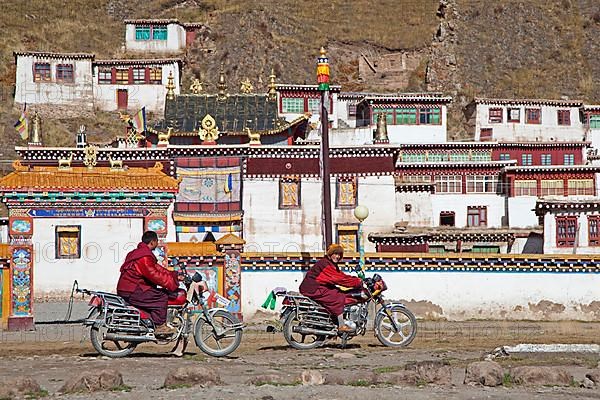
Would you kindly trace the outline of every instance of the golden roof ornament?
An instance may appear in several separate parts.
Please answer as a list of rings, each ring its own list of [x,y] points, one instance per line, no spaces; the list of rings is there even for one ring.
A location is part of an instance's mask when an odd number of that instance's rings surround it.
[[[201,127],[199,130],[199,136],[202,141],[202,144],[216,144],[216,140],[218,139],[219,135],[219,131],[216,125],[215,119],[208,113],[203,119],[201,123]]]
[[[158,131],[157,133],[158,137],[158,141],[157,145],[161,147],[164,146],[168,146],[169,144],[169,140],[173,132],[173,127],[168,127],[166,133]]]
[[[90,170],[92,170],[97,164],[98,146],[89,145],[84,148],[84,157],[83,164]]]
[[[246,126],[245,130],[249,139],[249,145],[261,145],[260,136],[261,136],[259,132],[251,132],[250,128]]]
[[[36,110],[32,119],[32,129],[31,140],[28,144],[33,145],[41,146],[42,144],[42,133],[41,118]]]
[[[386,114],[381,112],[377,114],[376,131],[374,141],[374,143],[389,143],[387,132],[387,123]]]
[[[203,87],[204,83],[201,79],[202,77],[200,79],[196,78],[195,78],[190,86],[190,91],[194,94],[199,94],[203,91]]]
[[[170,71],[169,74],[166,86],[167,91],[166,96],[167,100],[174,100],[175,96],[175,94],[174,89],[175,89],[173,73],[174,72]]]
[[[224,65],[225,64],[221,63],[219,79],[217,85],[217,87],[219,91],[217,96],[218,100],[225,100],[229,95],[227,92],[227,86],[225,78]]]
[[[254,88],[254,87],[250,81],[247,77],[241,82],[241,86],[240,91],[245,94],[249,94],[253,92]]]
[[[275,75],[274,68],[272,68],[271,73],[269,76],[268,93],[268,100],[275,101],[277,97],[276,89],[276,85],[275,81],[276,77]]]
[[[70,170],[71,168],[71,163],[73,159],[73,152],[71,152],[68,158],[59,158],[58,161],[58,170]]]

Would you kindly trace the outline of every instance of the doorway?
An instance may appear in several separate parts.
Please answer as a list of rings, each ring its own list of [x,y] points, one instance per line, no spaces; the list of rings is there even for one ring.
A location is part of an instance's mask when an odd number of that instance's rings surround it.
[[[119,110],[126,110],[128,107],[128,93],[127,89],[117,89],[117,106]]]

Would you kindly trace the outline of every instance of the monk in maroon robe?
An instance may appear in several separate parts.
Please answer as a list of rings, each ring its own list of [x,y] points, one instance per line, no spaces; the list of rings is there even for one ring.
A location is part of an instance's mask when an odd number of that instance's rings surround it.
[[[170,271],[158,264],[156,256],[152,252],[158,245],[158,235],[152,231],[147,231],[142,235],[142,240],[135,249],[128,253],[124,262],[120,269],[121,273],[117,286],[117,294],[125,299],[128,303],[149,313],[152,320],[156,326],[155,333],[160,334],[172,333],[174,329],[165,325],[167,315],[168,293],[174,291],[178,288],[178,278],[175,271]],[[157,289],[157,285],[162,287]]]
[[[337,331],[348,332],[354,330],[345,324],[343,317],[344,306],[346,299],[346,295],[337,288],[336,285],[353,288],[362,288],[363,283],[360,278],[346,274],[339,269],[338,264],[343,256],[343,247],[337,244],[331,244],[327,250],[326,255],[313,266],[307,273],[299,288],[301,294],[314,300],[323,306],[328,312],[337,317],[339,327]]]

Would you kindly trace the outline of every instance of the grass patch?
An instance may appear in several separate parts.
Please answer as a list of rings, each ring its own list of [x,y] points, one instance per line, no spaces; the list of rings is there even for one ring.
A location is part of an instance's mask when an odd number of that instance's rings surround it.
[[[197,354],[191,355],[187,354],[183,356],[183,359],[193,361],[197,361],[199,362],[206,361],[207,357],[203,354]]]
[[[348,383],[349,386],[362,387],[366,387],[371,385],[372,384],[368,381],[363,379],[357,379],[359,380],[352,381]]]
[[[511,387],[515,384],[514,381],[513,377],[509,374],[511,373],[504,373],[503,377],[502,384],[504,387]]]
[[[47,390],[43,389],[38,392],[30,392],[25,394],[25,398],[28,399],[37,399],[46,397],[50,394],[49,393]]]
[[[301,381],[285,382],[265,381],[259,381],[254,384],[256,386],[263,386],[267,385],[276,386],[283,386],[281,387],[290,386],[297,386],[301,384]]]
[[[415,386],[421,387],[425,386],[429,383],[424,379],[422,378],[418,378],[415,383],[417,385]]]
[[[395,372],[403,369],[403,367],[401,366],[388,366],[384,367],[379,367],[374,369],[373,372],[378,373],[386,373]]]
[[[172,385],[164,386],[165,389],[173,390],[180,389],[188,388],[192,387],[192,385],[187,383],[180,383],[182,384],[178,384]]]
[[[130,392],[132,389],[133,388],[127,385],[123,384],[110,389],[110,391],[117,392]]]

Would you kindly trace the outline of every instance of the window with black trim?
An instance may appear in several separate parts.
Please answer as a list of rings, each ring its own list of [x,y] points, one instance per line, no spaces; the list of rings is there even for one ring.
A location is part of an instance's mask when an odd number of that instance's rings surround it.
[[[530,108],[526,109],[526,123],[529,124],[540,124],[541,122],[541,109],[537,108]]]
[[[81,257],[81,226],[77,225],[68,225],[66,226],[56,226],[55,231],[55,258],[60,259],[77,259]]]
[[[161,84],[162,82],[162,67],[154,67],[150,69],[150,74],[149,83],[154,84]]]
[[[507,111],[507,121],[515,123],[516,122],[520,122],[520,111],[522,111],[518,108],[508,108]]]
[[[571,125],[570,116],[570,110],[558,110],[557,113],[557,119],[558,125],[565,126],[569,126]]]
[[[440,212],[440,226],[455,226],[455,212],[451,211],[444,211]]]
[[[132,72],[133,78],[133,83],[136,84],[142,84],[146,83],[146,69],[142,67],[135,67]]]
[[[483,226],[483,227],[487,226],[487,206],[467,206],[467,227],[476,227]]]
[[[357,177],[338,177],[336,184],[336,208],[352,208],[356,207],[357,203]]]
[[[37,82],[44,82],[51,81],[51,68],[49,63],[35,63],[34,66],[34,81]]]
[[[577,217],[573,216],[555,216],[556,224],[556,241],[557,247],[570,247],[574,246],[576,237],[577,229]]]
[[[600,215],[588,215],[588,246],[600,246]]]
[[[286,177],[280,179],[279,184],[279,209],[297,209],[301,207],[301,185],[299,177]]]
[[[69,83],[74,81],[74,75],[73,64],[58,64],[56,67],[56,80],[61,82],[65,82]]]
[[[490,108],[489,111],[489,123],[502,123],[503,121],[503,109],[501,108]]]
[[[98,69],[98,83],[101,84],[111,84],[112,82],[112,70],[109,68]]]

